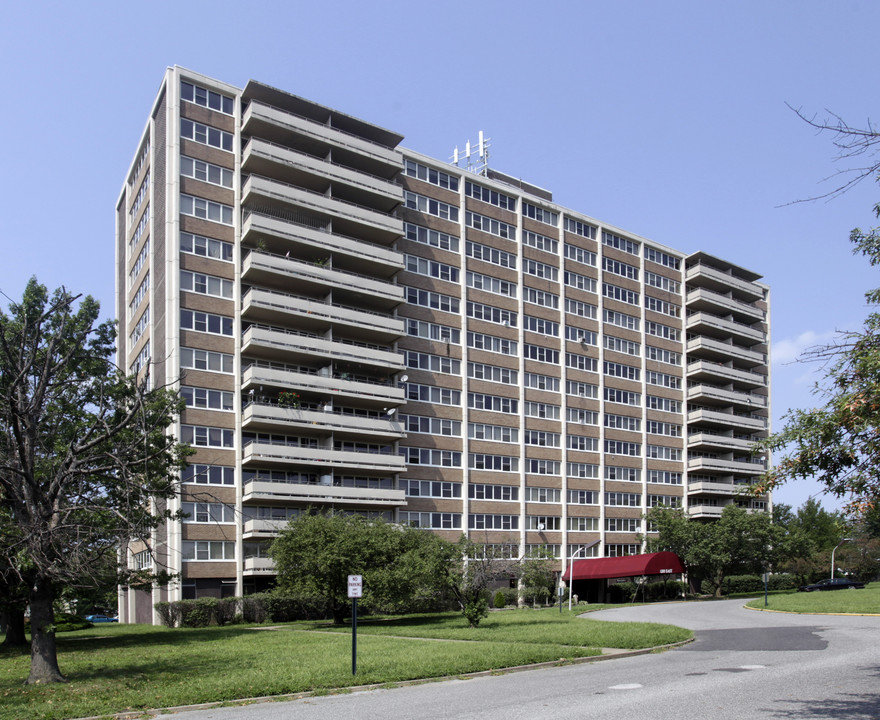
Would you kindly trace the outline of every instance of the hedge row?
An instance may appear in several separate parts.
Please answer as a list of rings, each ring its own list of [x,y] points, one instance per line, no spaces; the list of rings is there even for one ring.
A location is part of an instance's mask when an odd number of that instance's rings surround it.
[[[726,595],[742,593],[764,592],[764,583],[761,575],[739,575],[726,577],[722,583],[722,593]],[[779,573],[769,575],[767,586],[769,591],[794,589],[799,586],[798,578],[792,574]],[[713,594],[716,588],[715,582],[703,581],[701,591],[706,594]]]
[[[252,623],[275,622],[286,622],[305,619],[321,619],[328,616],[323,602],[320,598],[283,595],[279,593],[267,592],[242,597],[218,598],[208,597],[195,599],[156,603],[154,607],[163,625],[170,627],[205,627],[212,624],[221,625],[241,622]]]

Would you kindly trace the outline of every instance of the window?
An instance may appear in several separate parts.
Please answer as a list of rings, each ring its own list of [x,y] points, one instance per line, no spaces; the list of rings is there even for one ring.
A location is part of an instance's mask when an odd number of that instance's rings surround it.
[[[665,276],[649,272],[646,272],[645,277],[645,284],[662,289],[676,294],[680,293],[680,283]]]
[[[623,277],[637,281],[639,278],[639,268],[607,257],[603,257],[603,270]]]
[[[645,259],[653,262],[676,270],[680,270],[680,259],[651,247],[645,245],[645,251],[644,253]]]
[[[528,388],[558,392],[560,386],[560,382],[559,378],[540,374],[527,372],[524,376],[524,386]]]
[[[480,423],[468,423],[468,439],[489,440],[499,442],[516,443],[519,439],[519,432],[518,428],[506,426]]]
[[[598,425],[598,413],[594,411],[569,406],[567,409],[567,421],[580,424],[591,425]]]
[[[615,466],[605,465],[605,479],[610,480],[630,482],[640,482],[640,470],[637,468],[633,468],[621,466]]]
[[[606,413],[604,415],[604,423],[605,427],[630,431],[639,432],[641,427],[641,419],[629,416]]]
[[[596,228],[589,224],[566,217],[564,219],[564,229],[569,232],[591,239],[596,239]]]
[[[233,225],[233,208],[229,206],[197,197],[181,194],[180,197],[180,208],[181,214],[199,218],[228,225]]]
[[[128,183],[130,189],[133,189],[134,183],[148,161],[150,152],[150,143],[146,142],[139,154],[138,159],[129,177]]]
[[[404,203],[405,207],[457,223],[459,219],[459,207],[409,191],[404,191]]]
[[[597,306],[583,302],[570,299],[566,299],[565,308],[567,312],[582,317],[590,319],[596,319],[597,315]]]
[[[681,411],[681,401],[663,397],[648,395],[646,399],[646,407],[667,412],[680,413]]]
[[[558,254],[558,241],[552,238],[530,231],[523,230],[522,244],[554,254]]]
[[[597,359],[574,353],[566,353],[566,363],[567,367],[590,372],[597,372]]]
[[[223,541],[190,541],[184,540],[182,543],[182,561],[210,561],[235,560],[235,543]]]
[[[459,238],[452,235],[427,228],[412,223],[404,222],[404,236],[409,240],[423,244],[454,252],[459,252]]]
[[[403,479],[401,484],[406,496],[413,497],[459,498],[462,496],[462,484],[457,482],[408,480]]]
[[[146,297],[148,293],[150,276],[148,271],[138,288],[132,300],[129,304],[129,316],[133,317],[135,312]]]
[[[606,518],[606,526],[605,528],[607,532],[626,532],[633,533],[640,532],[640,520],[637,518]]]
[[[545,403],[526,401],[524,403],[524,410],[525,416],[546,419],[551,419],[558,420],[560,416],[560,406]]]
[[[469,492],[468,496],[470,499],[481,500],[518,501],[519,497],[519,488],[516,486],[473,483],[469,485]]]
[[[514,456],[499,455],[478,453],[470,453],[468,457],[468,468],[476,470],[485,470],[515,472],[519,471],[519,458]]]
[[[151,551],[148,549],[136,553],[132,553],[130,567],[137,570],[141,570],[148,569],[153,567],[153,559]]]
[[[681,340],[680,330],[676,328],[652,321],[646,321],[645,326],[645,330],[646,334],[664,338],[675,341]]]
[[[461,361],[457,359],[425,353],[417,352],[408,350],[403,352],[405,365],[409,368],[428,370],[434,372],[449,374],[460,375],[461,366]]]
[[[547,475],[559,475],[561,472],[561,463],[557,461],[538,459],[526,459],[526,466],[525,471],[530,474]]]
[[[131,364],[128,372],[133,375],[137,375],[140,371],[148,366],[151,356],[150,342],[148,339],[135,359]]]
[[[518,355],[518,344],[516,341],[486,334],[473,332],[467,332],[467,343],[468,347],[506,355]]]
[[[135,280],[146,263],[148,259],[150,244],[149,239],[147,239],[136,260],[132,268],[129,273],[129,288],[133,285]]]
[[[555,365],[559,365],[559,351],[539,345],[525,344],[523,356],[524,358]]]
[[[406,463],[410,465],[436,466],[439,467],[461,467],[461,452],[444,450],[434,450],[423,448],[401,446],[398,451],[400,456],[404,458]]]
[[[656,298],[646,295],[645,300],[645,305],[646,309],[673,317],[680,317],[680,306],[675,304],[660,300]]]
[[[667,460],[680,461],[682,456],[682,449],[665,446],[655,445],[647,445],[647,457],[651,458]]]
[[[567,449],[585,452],[598,452],[598,439],[593,437],[574,435],[569,434],[567,437]]]
[[[640,301],[639,293],[610,283],[603,283],[602,289],[604,297],[612,299],[632,305],[638,305]]]
[[[190,464],[181,472],[181,481],[184,483],[226,485],[235,485],[235,467],[204,464]]]
[[[412,383],[405,383],[406,398],[410,400],[445,405],[461,405],[461,391],[430,385],[424,385]]]
[[[566,271],[564,274],[564,281],[565,285],[592,293],[596,293],[597,283],[595,279],[574,272]]]
[[[635,493],[605,492],[605,506],[624,506],[637,507],[641,505],[641,495]]]
[[[559,305],[559,296],[555,294],[544,291],[537,290],[527,286],[523,288],[524,301],[533,304],[554,309],[558,309]]]
[[[191,140],[201,144],[232,152],[234,138],[233,134],[221,130],[207,125],[189,120],[185,118],[181,118],[180,127],[181,138]]]
[[[227,279],[205,274],[181,270],[180,274],[181,290],[221,298],[232,299],[233,295],[233,281]]]
[[[585,505],[598,505],[598,493],[587,490],[568,490],[567,499],[568,504]]]
[[[630,254],[637,255],[639,254],[639,244],[636,242],[605,231],[602,231],[602,242],[606,245],[623,251]]]
[[[468,519],[468,528],[472,530],[516,530],[519,526],[519,515],[513,515],[469,514]]]
[[[149,211],[149,204],[128,243],[128,253],[131,254],[149,225],[150,216]]]
[[[555,337],[559,337],[559,323],[537,317],[526,315],[524,321],[524,329],[533,332]]]
[[[189,425],[181,425],[181,441],[188,444],[198,447],[234,448],[234,431],[229,429]]]
[[[517,259],[516,255],[485,245],[471,241],[466,241],[466,256],[506,268],[516,269],[517,265]]]
[[[236,521],[235,514],[235,508],[221,503],[183,502],[181,505],[181,510],[187,517],[183,519],[183,523],[233,523]]]
[[[682,485],[682,474],[678,472],[665,471],[659,470],[647,470],[647,482],[652,483],[659,484]]]
[[[182,177],[188,177],[224,187],[233,188],[234,171],[230,169],[192,158],[182,155],[180,159],[180,171]]]
[[[419,512],[411,512],[401,511],[399,515],[401,524],[413,527],[432,529],[461,529],[461,513]]]
[[[180,365],[181,369],[192,369],[229,374],[233,374],[234,359],[233,355],[229,354],[191,348],[181,347],[180,354]]]
[[[681,378],[663,373],[648,370],[646,373],[646,383],[650,385],[654,385],[671,388],[672,389],[681,389]]]
[[[407,335],[414,337],[460,345],[460,329],[445,325],[417,320],[409,318],[406,322]]]
[[[681,437],[682,433],[682,426],[678,424],[650,420],[646,422],[646,433],[662,435],[673,437]]]
[[[523,272],[530,275],[550,280],[554,282],[558,280],[558,269],[548,264],[539,262],[535,260],[524,258],[523,263]]]
[[[517,399],[480,393],[468,393],[468,408],[513,414],[518,414],[519,403]]]
[[[540,222],[554,226],[558,224],[558,213],[542,208],[536,206],[526,202],[523,202],[523,216],[528,217]]]
[[[234,99],[219,93],[181,80],[181,99],[230,115],[234,113]]]
[[[518,381],[518,371],[513,369],[475,362],[468,362],[468,377],[493,382],[516,385]]]
[[[451,282],[459,282],[459,269],[451,265],[430,260],[416,256],[404,254],[405,265],[405,269],[410,272]]]
[[[590,517],[569,517],[567,521],[567,527],[568,531],[583,532],[598,531],[598,519]]]
[[[477,273],[469,271],[466,274],[467,286],[473,288],[496,294],[514,298],[517,298],[517,285],[513,283]]]
[[[526,516],[526,529],[537,531],[557,531],[561,529],[561,518],[557,516]]]
[[[181,328],[198,332],[228,336],[233,336],[233,318],[185,309],[181,309],[180,317],[181,319]]]
[[[411,160],[405,158],[404,163],[404,174],[409,176],[451,191],[457,192],[459,188],[459,179],[446,173],[426,166]]]
[[[517,313],[512,311],[485,304],[469,301],[466,305],[467,316],[472,318],[479,319],[498,324],[502,324],[512,328],[518,326],[518,318]]]
[[[676,508],[677,507],[681,507],[682,499],[680,496],[668,495],[653,495],[649,494],[647,497],[648,503],[648,507],[653,507],[664,506]]]
[[[606,309],[603,312],[603,321],[608,324],[627,329],[638,331],[640,326],[640,319],[637,317]]]
[[[606,334],[603,339],[605,349],[635,356],[641,355],[641,348],[640,343]]]
[[[181,397],[184,399],[186,407],[215,410],[232,411],[234,408],[234,392],[186,386],[182,386],[180,390]]]
[[[639,406],[641,403],[641,394],[635,392],[622,390],[610,387],[604,387],[604,397],[607,402],[616,403],[634,406]]]
[[[568,380],[566,383],[566,394],[586,398],[598,398],[598,385]]]
[[[230,243],[185,232],[180,232],[180,250],[184,253],[230,262],[233,260],[233,245]]]
[[[513,212],[516,212],[516,199],[496,191],[488,189],[466,180],[465,185],[465,195],[473,198]]]
[[[598,479],[598,465],[594,464],[584,463],[568,462],[566,470],[569,477],[593,479]],[[590,493],[590,498],[595,498],[595,493]],[[595,504],[594,499],[588,504]],[[568,502],[574,502],[570,498]]]
[[[604,447],[605,454],[632,456],[641,456],[641,445],[637,443],[612,440],[605,440]]]
[[[559,433],[531,430],[524,430],[524,444],[545,447],[560,447],[561,443],[561,436]]]
[[[457,437],[461,435],[461,422],[456,420],[405,414],[401,414],[397,417],[407,433],[412,433],[429,434],[439,436],[453,436]]]
[[[149,325],[150,311],[150,307],[147,306],[129,336],[129,346],[134,347],[140,339],[148,327]]]
[[[640,552],[640,544],[605,544],[605,557],[621,557],[639,554]]]
[[[565,257],[580,263],[594,267],[597,267],[597,258],[596,253],[568,243],[565,243],[564,248]]]
[[[434,292],[411,287],[403,286],[405,291],[406,302],[412,305],[427,307],[457,314],[460,310],[460,299],[451,296]]]
[[[465,213],[465,221],[467,226],[491,234],[507,239],[512,240],[516,240],[516,230],[515,226],[496,220],[492,218],[469,211]]]
[[[603,364],[603,371],[605,375],[624,378],[637,381],[640,377],[640,369],[636,367],[623,364],[605,361]]]

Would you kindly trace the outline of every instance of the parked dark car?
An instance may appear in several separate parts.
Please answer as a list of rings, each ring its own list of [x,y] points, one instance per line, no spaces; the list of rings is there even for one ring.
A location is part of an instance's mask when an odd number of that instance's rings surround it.
[[[797,590],[806,592],[835,590],[840,589],[864,589],[864,583],[853,581],[843,578],[833,578],[829,579],[825,579],[816,583],[799,587]]]
[[[101,614],[85,615],[85,619],[93,623],[118,622],[118,618]]]

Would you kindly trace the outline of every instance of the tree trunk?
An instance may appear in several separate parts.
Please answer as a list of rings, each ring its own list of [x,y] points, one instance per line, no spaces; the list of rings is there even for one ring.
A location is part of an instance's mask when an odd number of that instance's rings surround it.
[[[24,626],[24,612],[21,610],[11,610],[3,613],[3,623],[5,630],[6,636],[2,644],[6,647],[12,647],[25,646],[27,643]]]
[[[27,684],[41,684],[66,682],[58,667],[53,608],[54,591],[50,584],[44,581],[37,581],[30,596],[31,622],[31,666]]]

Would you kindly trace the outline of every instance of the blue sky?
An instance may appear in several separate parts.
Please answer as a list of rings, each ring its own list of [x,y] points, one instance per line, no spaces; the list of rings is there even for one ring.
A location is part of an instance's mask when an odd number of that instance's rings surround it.
[[[834,189],[822,180],[849,166],[836,163],[830,136],[818,135],[787,108],[785,102],[821,119],[833,111],[856,127],[876,118],[876,30],[880,23],[880,4],[868,0],[695,2],[489,1],[259,2],[47,3],[6,3],[0,28],[0,57],[6,70],[4,113],[0,114],[0,215],[3,219],[0,290],[15,299],[32,273],[50,287],[61,285],[96,296],[109,316],[113,307],[113,209],[165,66],[178,64],[240,86],[251,77],[403,133],[406,147],[443,159],[482,129],[491,140],[491,166],[553,191],[555,201],[679,250],[704,250],[763,274],[772,294],[774,423],[788,408],[812,406],[816,368],[789,362],[806,346],[830,339],[835,331],[858,328],[867,311],[863,292],[880,284],[875,271],[849,251],[849,230],[876,224],[871,209],[880,198],[877,185],[869,180],[832,202],[790,203]],[[799,482],[777,491],[776,500],[798,506],[819,488]]]

